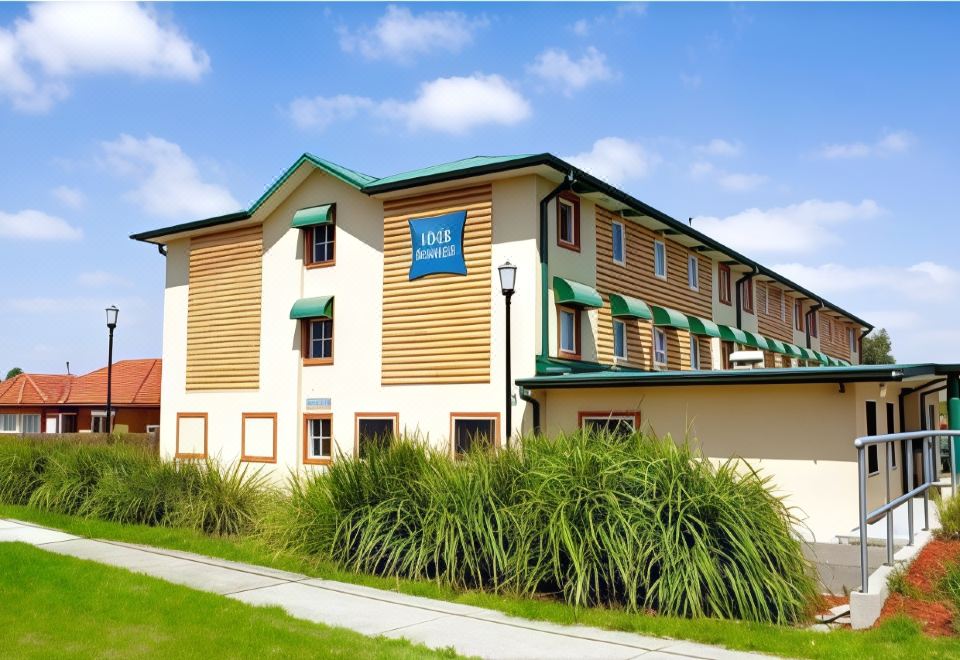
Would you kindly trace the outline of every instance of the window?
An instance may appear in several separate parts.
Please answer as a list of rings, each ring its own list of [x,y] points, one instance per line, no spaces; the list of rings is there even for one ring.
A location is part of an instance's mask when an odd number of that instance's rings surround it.
[[[725,264],[718,264],[718,276],[719,284],[718,289],[719,301],[720,303],[730,305],[731,303],[731,272],[729,266]]]
[[[804,331],[804,317],[802,301],[797,299],[794,304],[795,323],[795,327],[797,331]]]
[[[688,256],[688,285],[690,289],[695,291],[699,289],[699,277],[698,256],[692,254]]]
[[[698,338],[694,335],[689,336],[690,358],[690,370],[700,370],[700,356],[699,343]]]
[[[304,344],[302,350],[305,365],[328,364],[333,363],[333,319],[306,319],[303,323]]]
[[[734,352],[734,347],[733,342],[727,341],[721,341],[721,347],[722,363],[723,369],[727,370],[732,368],[731,354]]]
[[[318,465],[329,464],[332,460],[333,443],[332,428],[332,414],[311,414],[304,416],[304,442],[305,440],[303,463],[310,465]]]
[[[580,214],[579,197],[570,193],[561,193],[558,199],[557,226],[557,241],[559,246],[576,251],[580,251]]]
[[[654,327],[654,362],[655,366],[666,366],[667,362],[667,345],[665,332],[662,329]]]
[[[865,401],[866,411],[866,425],[867,431],[866,435],[871,436],[877,435],[877,405],[875,401]],[[872,476],[879,473],[878,449],[878,445],[868,445],[867,450],[868,475]]]
[[[0,432],[16,433],[18,429],[18,415],[14,414],[0,414]]]
[[[621,265],[625,265],[626,261],[626,237],[624,224],[620,222],[612,222],[612,257],[614,262]]]
[[[356,413],[356,453],[359,458],[365,458],[371,446],[376,446],[383,448],[387,447],[395,436],[397,432],[399,415],[395,413]]]
[[[748,313],[754,313],[754,303],[753,280],[749,278],[742,281],[740,285],[741,301],[741,306],[742,310]]]
[[[306,267],[320,267],[331,266],[335,264],[335,225],[331,223],[314,226],[305,232]]]
[[[107,433],[106,415],[106,411],[91,411],[91,431],[94,433]],[[115,423],[116,411],[111,411],[111,418]]]
[[[580,354],[580,309],[559,308],[558,315],[559,352],[561,356],[579,358]]]
[[[277,414],[266,412],[242,412],[241,417],[241,451],[240,460],[244,462],[265,463],[277,463]]]
[[[811,310],[808,312],[809,316],[808,324],[809,328],[809,333],[811,337],[818,337],[818,316],[816,310]]]
[[[666,249],[665,244],[661,241],[654,241],[654,273],[656,277],[666,279],[667,275],[667,270]]]
[[[453,449],[455,455],[461,455],[470,451],[474,446],[495,447],[498,443],[497,431],[499,424],[499,415],[495,413],[487,414],[477,414],[455,413],[451,415],[452,423]]]
[[[627,356],[626,327],[625,322],[618,320],[613,320],[613,327],[614,351],[614,357],[618,359],[625,360]]]
[[[847,330],[849,350],[851,354],[857,353],[857,347],[856,334],[854,328],[848,328]]]
[[[611,434],[615,436],[625,437],[630,435],[636,430],[640,423],[640,414],[632,412],[579,412],[579,427],[584,430]]]
[[[39,433],[41,426],[41,416],[38,414],[28,414],[22,416],[22,433]]]
[[[175,456],[179,459],[202,459],[208,455],[208,413],[178,412],[176,416],[176,435]]]
[[[157,433],[159,430],[160,426],[158,425],[146,425],[145,429],[147,433]]]
[[[891,434],[897,432],[896,425],[895,405],[891,402],[886,402],[886,421],[887,423],[886,432]],[[897,446],[901,443],[890,443],[890,469],[897,469]]]

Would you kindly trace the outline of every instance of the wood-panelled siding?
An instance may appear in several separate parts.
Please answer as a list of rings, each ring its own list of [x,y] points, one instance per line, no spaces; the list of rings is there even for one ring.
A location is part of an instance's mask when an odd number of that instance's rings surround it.
[[[492,187],[486,184],[387,201],[384,205],[384,273],[382,329],[382,384],[457,383],[490,383],[492,207]],[[410,281],[408,275],[411,262],[411,240],[408,220],[439,215],[462,210],[468,211],[462,242],[468,275],[437,274]]]
[[[257,226],[191,239],[189,261],[189,292],[188,296],[186,390],[225,390],[258,389],[259,383],[262,277],[262,227]]]
[[[605,209],[596,207],[597,288],[604,300],[604,307],[599,310],[597,341],[598,360],[602,363],[613,364],[613,329],[609,298],[610,293],[618,293],[640,299],[647,303],[663,306],[706,319],[712,319],[712,264],[709,260],[627,219],[623,219]],[[653,369],[653,335],[651,322],[627,319],[627,360],[619,363],[632,367]],[[665,327],[667,343],[668,370],[690,369],[689,332]],[[626,242],[626,266],[615,263],[612,256],[612,221],[624,223]],[[654,276],[653,240],[663,240],[667,253],[667,280]],[[698,259],[698,290],[691,290],[688,283],[688,255],[696,255]],[[711,369],[710,341],[706,338],[699,338],[701,369]]]
[[[848,335],[848,330],[852,325],[840,319],[822,313],[818,313],[820,344],[820,351],[832,357],[850,360],[851,356]]]

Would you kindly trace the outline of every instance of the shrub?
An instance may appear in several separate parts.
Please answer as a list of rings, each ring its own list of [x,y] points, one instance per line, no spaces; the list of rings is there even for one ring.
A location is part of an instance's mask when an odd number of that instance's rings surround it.
[[[129,448],[117,445],[105,446],[78,446],[63,444],[57,444],[41,449],[47,453],[40,482],[29,498],[29,504],[41,509],[67,514],[81,513],[87,500],[104,473],[116,463],[131,460],[133,456]]]
[[[939,520],[940,526],[935,533],[937,537],[947,539],[960,539],[960,497],[952,496],[948,498],[943,498],[938,492],[935,496],[935,502]]]
[[[47,455],[34,445],[18,442],[0,442],[0,502],[18,505],[26,505],[35,489],[40,485],[45,462]]]
[[[190,483],[191,471],[182,469],[176,463],[160,461],[151,455],[144,453],[138,456],[131,456],[131,460],[118,462],[107,468],[91,492],[82,510],[85,515],[121,523],[133,523],[151,525],[168,524],[168,516],[184,496]]]
[[[225,467],[212,458],[180,465],[178,473],[183,480],[184,490],[176,499],[167,519],[171,525],[192,528],[212,535],[236,535],[251,531],[255,526],[267,498],[268,487],[266,478],[258,470],[251,473],[248,466],[237,463]]]

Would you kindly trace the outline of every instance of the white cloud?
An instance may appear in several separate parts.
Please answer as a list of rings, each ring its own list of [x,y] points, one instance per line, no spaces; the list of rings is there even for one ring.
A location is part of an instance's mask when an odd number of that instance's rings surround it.
[[[156,77],[196,81],[209,70],[209,56],[181,33],[175,25],[160,19],[152,7],[131,3],[40,3],[28,6],[28,16],[16,20],[10,30],[0,29],[0,95],[8,95],[16,108],[25,111],[45,111],[68,94],[67,79],[82,74],[124,73],[142,77]]]
[[[92,288],[115,287],[129,288],[132,287],[132,282],[125,278],[115,274],[104,271],[92,271],[81,273],[77,278],[77,282],[80,286]]]
[[[867,199],[855,204],[843,201],[825,201],[813,199],[784,207],[766,209],[752,208],[727,217],[699,217],[694,219],[694,227],[723,243],[745,253],[807,253],[820,249],[824,246],[838,244],[840,240],[835,231],[838,226],[855,221],[872,219],[884,212],[875,201]]]
[[[407,7],[390,5],[374,26],[361,28],[354,32],[342,27],[340,31],[340,43],[342,50],[349,53],[358,52],[368,59],[396,59],[407,62],[415,56],[437,51],[458,52],[473,41],[475,31],[487,25],[488,21],[483,18],[469,18],[463,13],[452,11],[428,11],[415,14]]]
[[[0,238],[50,241],[67,240],[79,240],[82,236],[82,231],[78,228],[72,226],[62,219],[36,210],[29,209],[13,213],[0,212]]]
[[[742,153],[743,147],[742,143],[738,141],[730,141],[719,138],[715,138],[704,144],[697,146],[696,150],[709,156],[722,157],[734,157],[738,156]]]
[[[376,105],[370,98],[346,95],[339,95],[331,97],[298,98],[291,102],[289,108],[289,114],[298,128],[324,130],[332,123],[339,120],[351,119],[361,112],[370,110]]]
[[[514,125],[528,118],[531,114],[530,104],[518,91],[499,75],[486,75],[477,73],[472,76],[443,78],[421,84],[417,97],[409,102],[388,101],[381,104],[380,111],[386,116],[401,119],[412,130],[425,129],[454,134],[462,134],[475,127],[487,124]]]
[[[528,67],[531,72],[547,83],[561,89],[567,96],[595,82],[611,80],[614,76],[613,71],[606,65],[606,56],[594,47],[588,47],[579,60],[573,60],[566,51],[557,49],[548,49],[539,54],[533,64]]]
[[[621,185],[624,181],[640,179],[647,176],[659,161],[659,156],[639,144],[616,137],[607,137],[597,140],[589,151],[564,158],[576,166],[613,185]]]
[[[876,141],[870,144],[862,142],[827,144],[820,148],[817,153],[820,158],[829,159],[852,159],[879,156],[887,156],[907,151],[915,144],[916,138],[909,131],[887,131]]]
[[[914,299],[922,299],[928,302],[956,298],[955,291],[960,281],[960,272],[948,266],[931,262],[921,262],[907,267],[881,265],[877,266],[853,267],[831,263],[814,266],[792,263],[781,264],[773,267],[777,271],[800,284],[826,296],[838,294],[842,295],[864,291],[873,292],[883,296],[900,295]]]
[[[81,208],[85,204],[86,198],[81,190],[69,186],[61,185],[51,191],[52,195],[64,205],[70,208],[75,209]]]
[[[104,162],[115,174],[138,180],[139,184],[137,188],[127,193],[127,197],[151,214],[173,218],[212,216],[236,210],[241,206],[227,189],[220,185],[203,181],[196,164],[177,144],[152,136],[140,140],[129,135],[121,135],[116,141],[103,143]]]
[[[736,192],[745,192],[753,190],[759,187],[763,184],[768,181],[768,177],[764,175],[751,173],[722,173],[717,180],[720,186],[726,190]]]
[[[569,28],[578,36],[586,36],[598,29],[608,28],[611,23],[615,23],[631,17],[642,17],[647,13],[648,5],[644,2],[628,2],[617,5],[615,12],[602,13],[592,17],[577,20]]]

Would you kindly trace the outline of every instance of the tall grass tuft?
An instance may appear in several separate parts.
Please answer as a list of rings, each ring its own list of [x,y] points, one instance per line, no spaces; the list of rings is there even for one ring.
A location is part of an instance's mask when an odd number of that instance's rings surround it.
[[[190,484],[193,471],[171,462],[160,461],[145,452],[131,455],[130,460],[117,462],[106,469],[85,502],[82,511],[85,515],[111,521],[129,524],[133,523],[158,526],[168,524],[168,517],[185,495]]]
[[[47,453],[40,483],[30,496],[29,504],[40,509],[66,514],[80,514],[87,500],[105,472],[115,465],[133,459],[129,449],[119,445],[89,446],[81,446],[66,444],[56,444],[44,449]]]
[[[939,528],[935,532],[939,538],[948,539],[960,539],[960,497],[954,496],[945,498],[935,491],[935,503],[940,524]]]
[[[225,467],[212,458],[200,462],[183,464],[179,469],[179,477],[183,479],[184,489],[181,495],[177,497],[167,517],[168,522],[174,526],[187,527],[215,535],[237,535],[250,532],[254,529],[263,510],[269,491],[267,479],[259,470],[250,472],[249,466],[237,463]]]
[[[18,442],[0,442],[0,502],[4,502],[17,505],[26,505],[34,491],[41,484],[47,454],[33,444]]]

